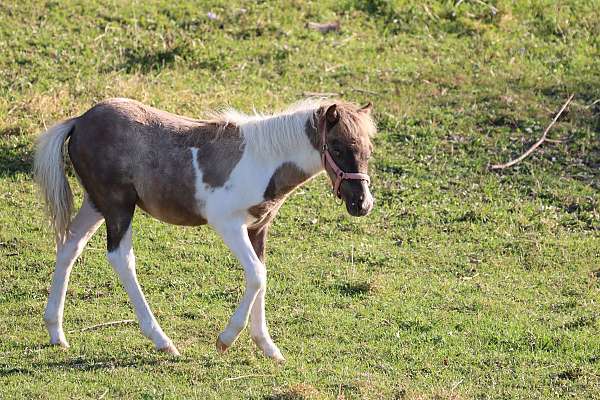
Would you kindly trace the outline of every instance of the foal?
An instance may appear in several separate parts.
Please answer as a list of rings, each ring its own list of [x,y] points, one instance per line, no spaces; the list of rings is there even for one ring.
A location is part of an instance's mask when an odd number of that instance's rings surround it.
[[[143,334],[153,341],[157,349],[177,355],[178,351],[155,318],[137,281],[132,243],[132,220],[136,205],[157,219],[176,225],[211,225],[244,267],[246,287],[240,303],[215,344],[222,353],[234,342],[250,320],[251,337],[265,355],[277,361],[285,360],[268,333],[265,317],[266,269],[264,263],[266,237],[269,225],[287,196],[297,187],[325,170],[331,180],[336,195],[344,200],[348,212],[355,216],[367,215],[373,206],[367,169],[371,148],[370,136],[375,133],[370,104],[361,108],[347,102],[305,101],[275,115],[245,115],[232,110],[219,114],[209,120],[196,120],[171,114],[128,99],[112,99],[98,104],[82,115],[55,125],[39,138],[34,167],[35,178],[41,189],[56,233],[57,259],[44,318],[52,344],[69,347],[62,327],[65,296],[72,266],[102,222],[106,221],[108,260],[119,276],[133,306]],[[72,195],[64,170],[63,149],[68,138],[68,154],[78,178],[85,191],[83,205],[71,221]]]

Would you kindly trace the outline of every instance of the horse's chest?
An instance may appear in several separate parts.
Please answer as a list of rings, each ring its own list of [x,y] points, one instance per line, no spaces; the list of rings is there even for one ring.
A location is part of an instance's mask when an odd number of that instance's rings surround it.
[[[308,175],[293,163],[289,162],[284,162],[274,170],[262,194],[263,201],[250,207],[247,212],[247,223],[249,227],[259,227],[268,223],[272,220],[287,197],[294,189],[308,178]]]
[[[251,229],[260,227],[270,223],[277,213],[283,202],[283,199],[279,200],[267,200],[251,207],[247,211],[247,219],[246,217],[247,226]]]

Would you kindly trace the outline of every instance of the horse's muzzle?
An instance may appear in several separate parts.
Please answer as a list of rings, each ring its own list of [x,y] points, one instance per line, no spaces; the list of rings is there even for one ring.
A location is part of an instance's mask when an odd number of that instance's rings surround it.
[[[373,209],[374,201],[368,186],[365,182],[360,182],[361,190],[351,191],[348,196],[343,196],[346,206],[348,213],[353,216],[359,217],[368,215]]]

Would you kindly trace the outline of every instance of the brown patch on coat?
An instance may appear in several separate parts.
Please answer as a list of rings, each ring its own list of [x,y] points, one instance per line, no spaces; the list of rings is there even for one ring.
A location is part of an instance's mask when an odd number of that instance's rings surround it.
[[[203,182],[208,185],[214,188],[224,186],[228,180],[231,173],[242,157],[245,145],[239,129],[233,125],[229,124],[217,129],[209,129],[206,133],[198,136],[209,139],[212,135],[213,138],[202,143],[198,147],[197,158],[198,164],[203,173]]]
[[[168,153],[148,152],[147,168],[146,172],[139,176],[136,186],[139,198],[137,205],[153,217],[172,224],[194,226],[206,224],[206,220],[202,215],[202,211],[195,196],[195,184],[196,178],[192,162],[192,151],[185,148],[175,148]]]
[[[129,99],[111,99],[97,105],[78,118],[69,142],[69,154],[76,172],[94,204],[104,216],[122,203],[137,205],[156,218],[172,224],[183,225],[201,225],[207,222],[195,197],[195,175],[190,147],[198,148],[198,162],[202,169],[205,182],[210,185],[222,185],[241,156],[241,134],[236,126],[219,121],[203,121],[180,116],[150,107]],[[223,149],[215,150],[223,141]],[[226,152],[235,155],[224,156]]]
[[[260,260],[264,263],[266,256],[266,241],[269,225],[271,224],[267,223],[257,228],[248,230],[248,235],[251,243],[256,254]]]
[[[272,200],[279,199],[290,193],[292,191],[298,186],[309,178],[309,175],[307,174],[293,162],[286,162],[276,169],[269,182],[263,196],[267,200]]]
[[[316,111],[311,117],[307,119],[305,126],[305,133],[309,139],[309,140],[314,148],[319,151],[321,150],[321,138],[319,137],[319,133],[317,128],[319,119],[318,112],[320,111]]]
[[[249,208],[248,212],[256,219],[251,228],[257,228],[270,223],[289,194],[296,188],[310,178],[302,169],[292,162],[286,162],[277,168],[270,179],[263,195],[264,201],[256,205]]]

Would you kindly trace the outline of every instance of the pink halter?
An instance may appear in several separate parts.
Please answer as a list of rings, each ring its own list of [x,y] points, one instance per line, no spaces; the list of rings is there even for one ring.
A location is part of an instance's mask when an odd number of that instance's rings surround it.
[[[333,184],[333,191],[338,198],[341,198],[339,190],[341,184],[343,180],[363,180],[370,184],[370,178],[367,174],[355,172],[349,173],[344,171],[336,164],[328,150],[326,139],[326,117],[324,114],[320,122],[321,140],[322,145],[321,150],[321,156],[323,167],[327,173],[327,165],[333,171],[336,176],[336,180]]]

